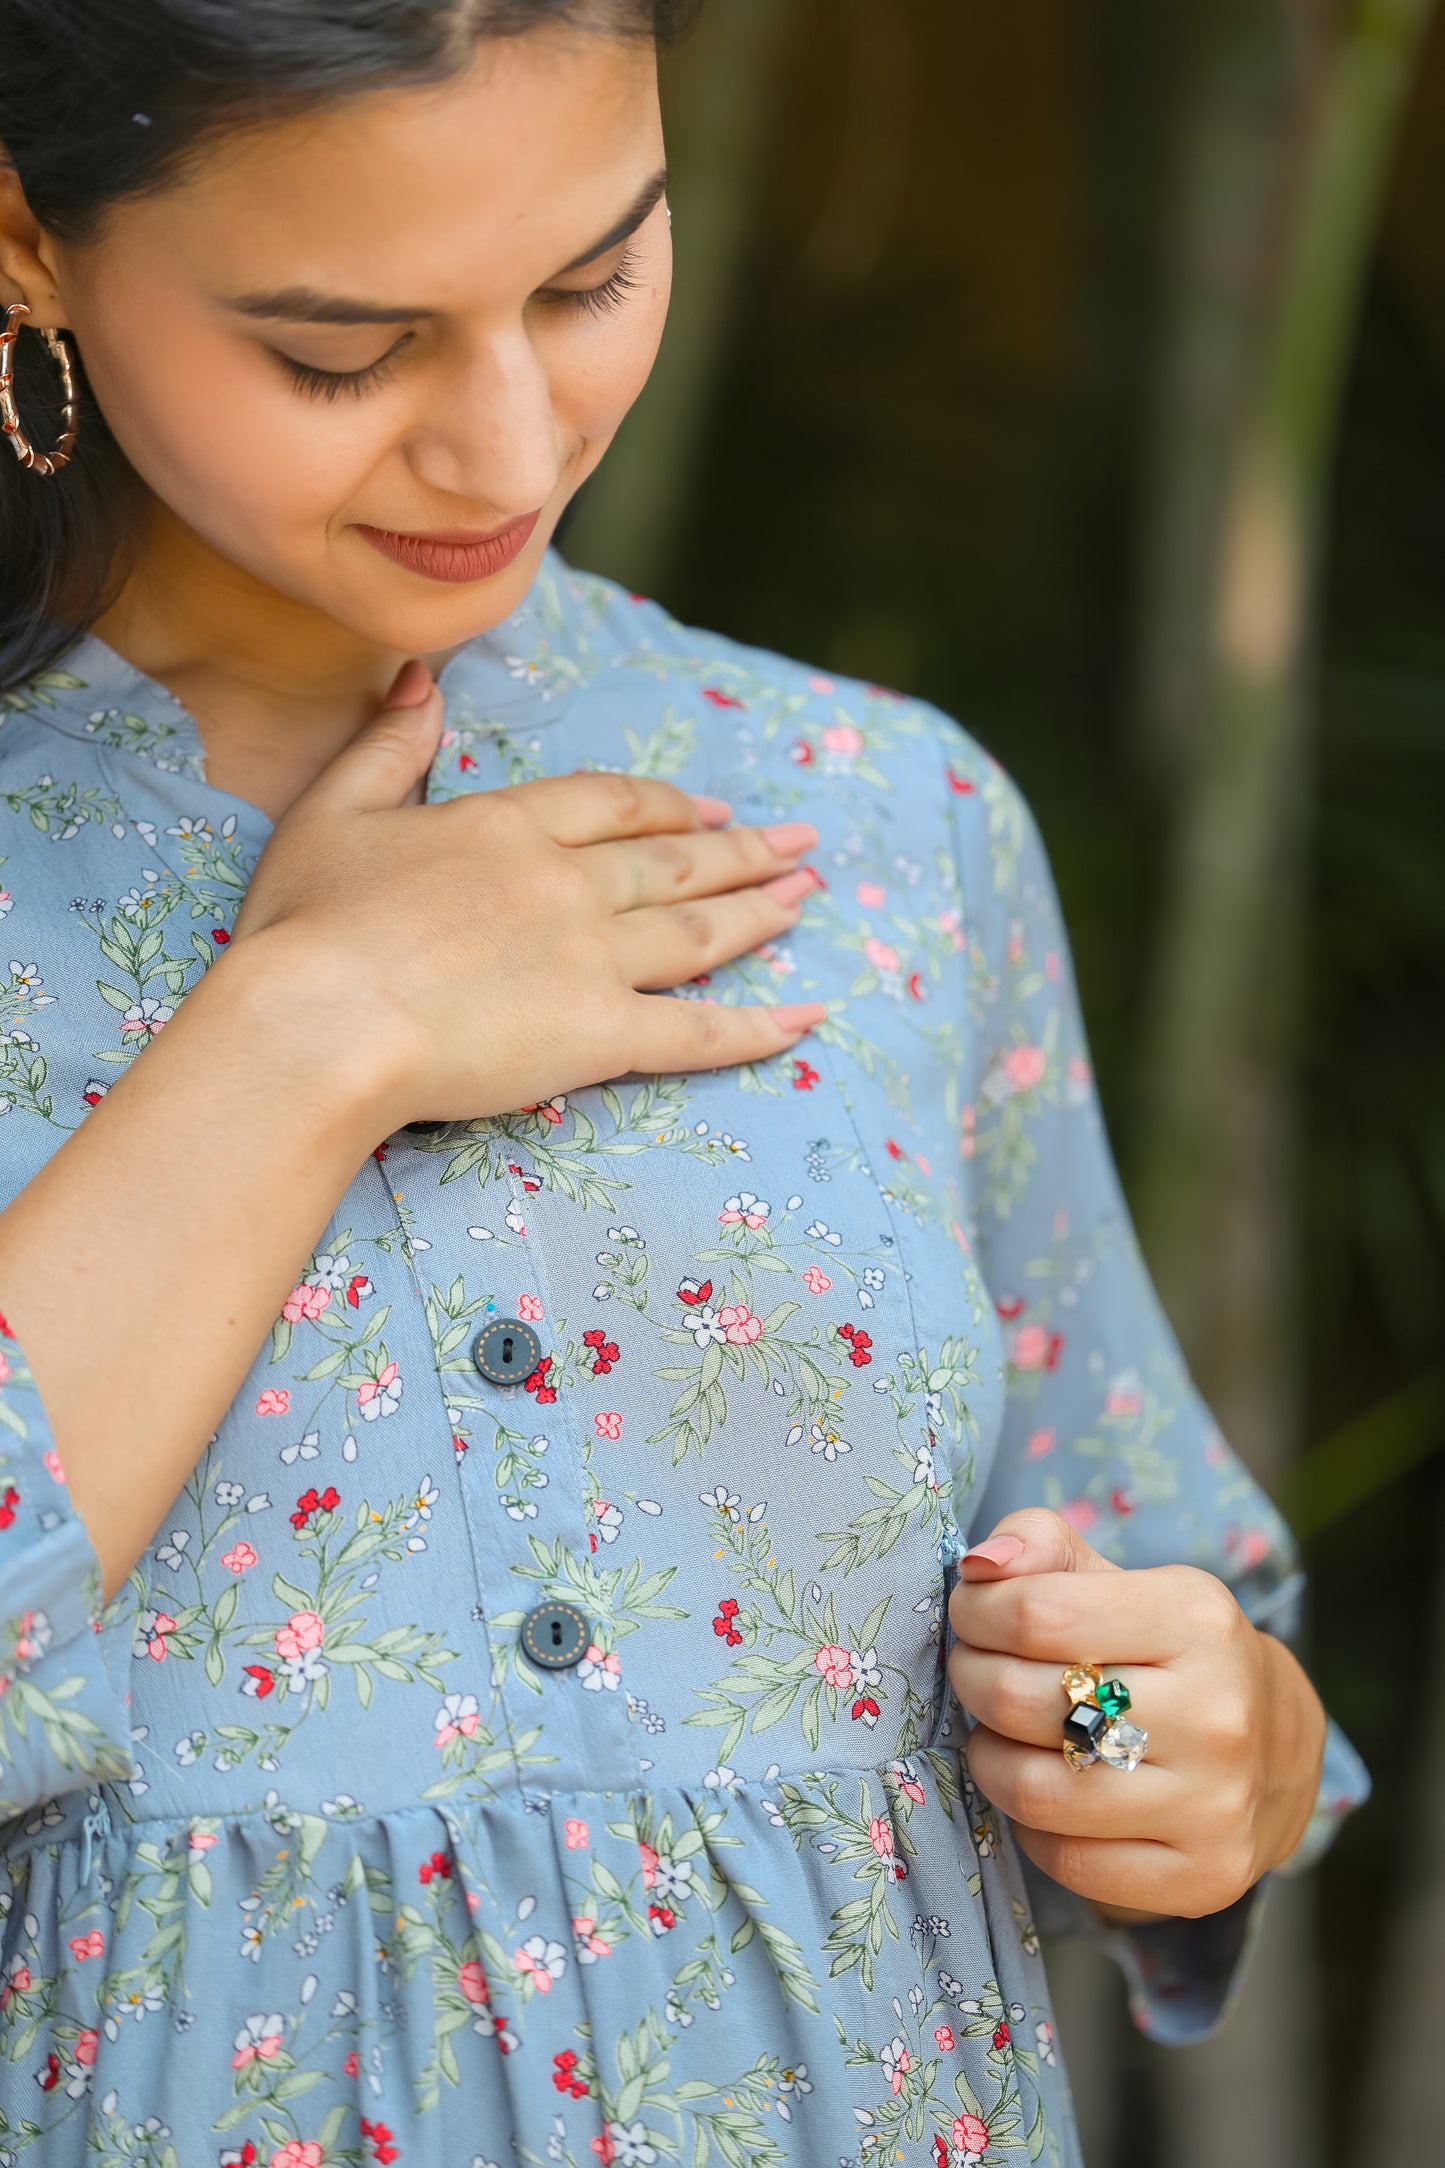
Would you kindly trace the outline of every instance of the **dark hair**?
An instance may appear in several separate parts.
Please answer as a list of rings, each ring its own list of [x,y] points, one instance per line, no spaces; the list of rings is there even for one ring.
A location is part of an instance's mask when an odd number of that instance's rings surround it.
[[[441,81],[462,69],[479,38],[515,36],[570,20],[665,41],[680,30],[695,0],[0,0],[0,141],[39,223],[58,239],[84,240],[113,203],[164,186],[208,135],[383,86]],[[80,440],[69,465],[49,480],[27,471],[0,446],[0,692],[53,665],[108,601],[141,503],[141,488],[90,393],[80,356]],[[15,390],[22,423],[42,451],[59,435],[58,376],[38,337],[23,334],[14,348]]]

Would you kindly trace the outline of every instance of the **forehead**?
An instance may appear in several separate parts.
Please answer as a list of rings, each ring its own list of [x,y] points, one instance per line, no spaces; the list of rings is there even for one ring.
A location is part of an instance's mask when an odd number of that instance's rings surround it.
[[[378,295],[405,287],[408,297],[442,309],[518,281],[533,284],[586,248],[626,210],[663,156],[654,53],[648,40],[551,30],[481,42],[468,69],[444,82],[356,96],[277,123],[219,137],[170,188],[119,208],[107,238],[162,254],[174,273],[222,293],[298,284]]]

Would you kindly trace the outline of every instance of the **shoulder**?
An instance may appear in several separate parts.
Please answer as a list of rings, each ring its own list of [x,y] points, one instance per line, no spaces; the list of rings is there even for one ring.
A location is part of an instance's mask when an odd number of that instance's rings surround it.
[[[1036,825],[1021,790],[987,747],[962,721],[924,700],[681,622],[659,604],[599,577],[570,569],[553,555],[548,564],[563,614],[573,618],[604,678],[613,672],[657,687],[662,700],[691,703],[715,732],[744,735],[764,764],[790,767],[831,795],[863,804],[871,797],[910,817],[926,807],[947,832],[966,884],[999,899],[1015,896],[1035,878],[1043,854]]]

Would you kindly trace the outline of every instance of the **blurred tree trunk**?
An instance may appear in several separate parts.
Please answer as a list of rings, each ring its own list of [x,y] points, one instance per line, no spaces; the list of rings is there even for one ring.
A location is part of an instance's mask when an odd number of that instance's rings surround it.
[[[1432,0],[1257,0],[1253,47],[1241,0],[1206,10],[1216,64],[1202,68],[1193,135],[1217,134],[1238,185],[1233,204],[1199,205],[1199,191],[1220,187],[1220,159],[1200,144],[1181,226],[1182,280],[1197,293],[1177,326],[1173,426],[1202,425],[1204,447],[1185,446],[1169,464],[1153,559],[1158,568],[1142,679],[1174,783],[1175,835],[1159,933],[1149,1102],[1135,1185],[1141,1229],[1163,1296],[1224,1430],[1271,1487],[1299,1442],[1295,1337],[1294,1012],[1303,967],[1310,787],[1309,672],[1323,506],[1341,397],[1384,178]],[[1161,2067],[1163,2153],[1172,2168],[1215,2160],[1217,2102],[1231,2101],[1230,2158],[1240,2168],[1312,2168],[1324,2156],[1308,1886],[1283,1884],[1274,1893],[1252,1980],[1233,2023],[1208,2044]],[[1286,93],[1287,125],[1254,70],[1273,39]],[[1227,223],[1249,219],[1231,254]],[[1179,641],[1179,671],[1158,643]]]
[[[787,37],[795,16],[794,0],[726,0],[726,5],[706,10],[696,33],[664,61],[663,83],[677,240],[675,288],[665,340],[652,379],[601,468],[588,485],[564,540],[569,559],[650,593],[659,591],[687,519],[694,513],[693,486],[717,377],[726,356],[726,315],[733,304],[782,79]]]

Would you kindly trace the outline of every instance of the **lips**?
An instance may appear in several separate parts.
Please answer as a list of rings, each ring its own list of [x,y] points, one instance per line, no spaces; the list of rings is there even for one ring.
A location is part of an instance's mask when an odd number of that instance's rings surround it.
[[[431,580],[455,584],[473,583],[495,577],[513,563],[527,545],[541,517],[540,509],[487,534],[456,530],[421,533],[404,533],[360,524],[356,530],[375,549],[406,569]]]

